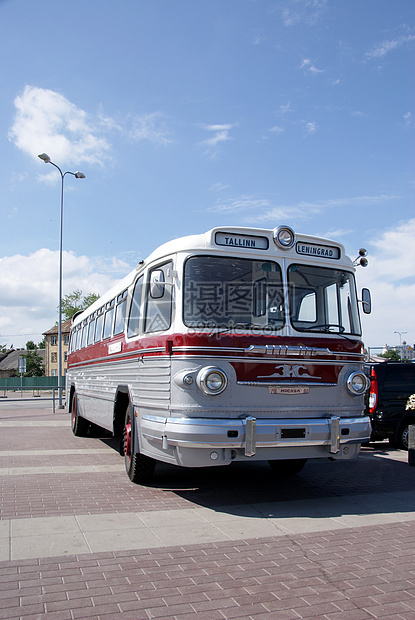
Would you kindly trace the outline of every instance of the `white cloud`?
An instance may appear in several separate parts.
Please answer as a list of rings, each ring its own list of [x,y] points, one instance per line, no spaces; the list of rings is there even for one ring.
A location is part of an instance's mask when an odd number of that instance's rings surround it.
[[[224,142],[231,140],[229,133],[234,125],[230,124],[213,124],[204,126],[204,129],[212,134],[211,136],[205,139],[198,144],[207,147],[205,153],[210,155],[212,157],[216,156],[219,145]]]
[[[212,212],[231,213],[250,212],[245,216],[244,221],[251,224],[258,223],[274,222],[283,219],[305,219],[321,213],[328,209],[358,207],[364,208],[368,206],[381,204],[396,199],[396,196],[381,194],[372,196],[359,196],[329,199],[325,200],[312,202],[302,201],[292,204],[275,204],[269,199],[248,195],[244,195],[235,198],[231,198],[218,202],[208,210]]]
[[[270,128],[269,131],[271,134],[276,135],[283,133],[286,130],[282,127],[277,125]]]
[[[163,115],[159,112],[138,115],[132,118],[132,126],[128,133],[129,137],[133,140],[138,141],[148,141],[160,145],[166,145],[171,143],[172,141],[169,130],[163,120]]]
[[[314,122],[305,122],[304,124],[305,130],[305,134],[307,135],[311,135],[315,133],[317,131],[318,127],[317,123],[313,121]]]
[[[301,64],[300,67],[307,70],[310,74],[316,75],[325,71],[321,69],[319,69],[314,65],[310,59],[304,59]]]
[[[14,100],[16,111],[13,125],[9,132],[9,139],[22,151],[34,157],[43,152],[48,153],[52,158],[69,165],[84,163],[102,165],[102,161],[109,158],[110,145],[105,138],[99,136],[97,131],[87,113],[72,103],[62,95],[54,91],[31,86],[26,86],[22,94]]]
[[[371,346],[396,345],[399,341],[394,331],[407,331],[406,339],[409,344],[413,345],[415,340],[414,310],[415,304],[415,245],[413,241],[415,237],[415,218],[399,223],[395,228],[379,233],[372,240],[369,246],[369,266],[363,270],[358,269],[358,280],[360,286],[367,286],[371,289],[373,305],[372,314],[363,318],[364,334],[365,341]]]
[[[381,58],[385,56],[392,51],[412,42],[415,41],[415,35],[409,34],[400,36],[394,39],[386,40],[379,44],[375,46],[365,54],[365,57],[369,59],[374,59]]]
[[[28,255],[19,255],[0,257],[0,288],[2,292],[0,304],[0,344],[12,344],[16,347],[23,347],[28,339],[38,342],[42,339],[41,334],[52,327],[58,319],[59,273],[59,252],[44,248]],[[85,294],[92,292],[102,294],[112,286],[119,278],[123,277],[131,270],[131,266],[124,261],[117,258],[108,258],[105,264],[99,257],[95,259],[85,256],[77,256],[72,252],[63,251],[63,296],[79,288]]]
[[[285,26],[289,27],[304,23],[309,26],[315,25],[321,18],[326,7],[327,0],[292,0],[282,9],[282,19]]]

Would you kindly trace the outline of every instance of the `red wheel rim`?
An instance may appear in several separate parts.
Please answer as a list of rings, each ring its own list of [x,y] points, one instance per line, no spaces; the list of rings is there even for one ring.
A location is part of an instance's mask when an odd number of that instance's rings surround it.
[[[124,430],[124,455],[129,461],[131,458],[131,422],[129,418],[125,425]]]
[[[76,415],[76,401],[74,398],[72,409],[72,425],[73,429],[75,427]]]

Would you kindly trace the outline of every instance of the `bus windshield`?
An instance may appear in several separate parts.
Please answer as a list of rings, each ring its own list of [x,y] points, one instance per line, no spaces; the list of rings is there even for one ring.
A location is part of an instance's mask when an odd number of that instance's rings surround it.
[[[284,324],[284,299],[280,266],[272,261],[263,261],[231,257],[209,256],[192,256],[186,260],[184,271],[183,320],[186,326],[202,329],[220,327],[229,329],[241,327],[274,330],[281,329]]]
[[[301,331],[335,333],[343,333],[357,335],[361,334],[360,322],[358,312],[354,277],[352,273],[343,270],[302,264],[292,264],[288,269],[288,275],[291,323],[296,330]]]

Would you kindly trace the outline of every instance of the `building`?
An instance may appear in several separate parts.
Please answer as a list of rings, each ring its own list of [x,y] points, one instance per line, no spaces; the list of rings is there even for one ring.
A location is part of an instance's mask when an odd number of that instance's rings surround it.
[[[27,355],[30,351],[24,349],[20,349],[16,350],[12,349],[0,354],[0,378],[8,378],[15,377],[19,376],[19,358]],[[42,363],[46,366],[45,361],[45,349],[36,349],[35,351],[38,356],[42,359]]]
[[[43,333],[45,337],[45,349],[46,353],[45,364],[45,376],[58,376],[58,349],[59,351],[58,342],[58,324],[49,330]],[[67,360],[69,340],[71,323],[71,319],[70,319],[62,323],[62,369],[63,375],[66,375],[67,369]]]

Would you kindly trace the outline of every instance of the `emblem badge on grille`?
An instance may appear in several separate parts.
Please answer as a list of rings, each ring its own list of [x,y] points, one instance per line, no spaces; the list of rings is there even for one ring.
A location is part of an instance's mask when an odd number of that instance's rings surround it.
[[[275,372],[273,374],[259,377],[257,378],[267,379],[272,378],[301,379],[308,378],[315,379],[319,379],[322,377],[318,377],[308,374],[307,367],[298,364],[292,365],[286,364],[275,366]]]

